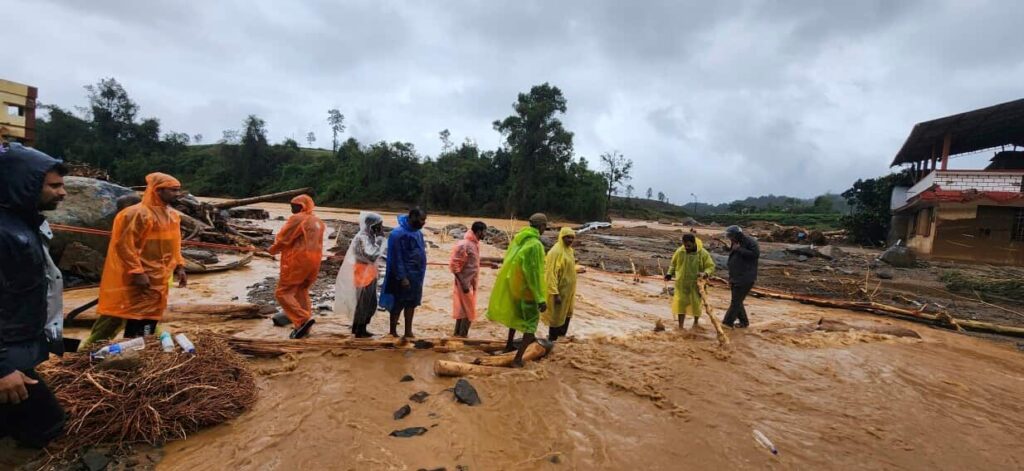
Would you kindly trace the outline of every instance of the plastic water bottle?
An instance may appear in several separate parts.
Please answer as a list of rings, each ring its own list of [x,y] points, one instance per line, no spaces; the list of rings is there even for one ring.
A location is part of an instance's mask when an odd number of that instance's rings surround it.
[[[191,341],[182,333],[180,333],[174,336],[175,339],[184,352],[193,354],[196,353],[195,347]]]
[[[774,455],[778,455],[778,450],[775,446],[760,430],[754,429],[753,434],[756,441],[770,451]]]
[[[175,348],[175,344],[173,339],[171,335],[168,331],[163,331],[160,336],[160,340],[163,352],[173,352]]]
[[[106,346],[97,351],[90,354],[90,358],[94,360],[118,356],[130,351],[140,351],[145,349],[145,341],[143,337],[139,337],[118,343]]]

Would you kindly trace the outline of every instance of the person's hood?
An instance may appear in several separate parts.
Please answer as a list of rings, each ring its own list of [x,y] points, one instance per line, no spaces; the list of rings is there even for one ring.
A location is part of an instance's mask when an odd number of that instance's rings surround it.
[[[17,143],[12,143],[5,152],[0,153],[0,207],[17,214],[25,216],[37,215],[40,195],[46,174],[62,161],[54,158],[44,153]]]
[[[175,178],[169,175],[163,173],[155,172],[147,175],[145,179],[147,184],[145,192],[142,199],[142,204],[153,207],[162,207],[167,206],[157,193],[157,189],[181,187],[180,182]]]
[[[535,238],[539,239],[540,235],[539,231],[536,228],[528,226],[517,233],[513,240],[513,243],[520,244],[531,238]]]
[[[563,243],[563,239],[567,236],[574,236],[575,238],[576,233],[572,228],[568,227],[563,227],[560,231],[558,237],[558,241],[560,244]]]
[[[378,214],[374,212],[361,212],[359,216],[359,223],[360,231],[369,235],[370,233],[370,228],[376,224],[382,222],[382,217]]]
[[[419,230],[413,227],[409,221],[408,215],[401,215],[397,218],[400,226],[404,229],[409,232],[415,232]]]
[[[464,236],[464,240],[469,241],[475,243],[479,243],[479,239],[474,232],[470,229],[471,230],[467,230],[466,234]]]
[[[295,196],[289,203],[299,205],[302,207],[301,213],[305,213],[308,214],[313,212],[315,208],[315,204],[312,198],[305,194]]]

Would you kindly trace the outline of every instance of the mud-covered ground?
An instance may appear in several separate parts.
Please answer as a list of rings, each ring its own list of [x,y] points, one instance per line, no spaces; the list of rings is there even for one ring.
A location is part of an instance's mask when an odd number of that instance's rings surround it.
[[[1024,467],[1024,447],[1018,432],[1024,427],[1024,355],[1013,341],[994,341],[873,315],[767,299],[749,299],[750,329],[730,331],[730,348],[720,348],[706,319],[699,330],[678,330],[670,316],[664,281],[643,278],[638,284],[623,276],[592,269],[580,275],[576,310],[568,340],[559,341],[547,359],[494,376],[469,378],[483,401],[474,408],[455,402],[450,391],[456,380],[433,375],[433,361],[440,359],[470,360],[483,354],[392,350],[311,352],[253,361],[261,396],[254,409],[233,421],[163,446],[157,469],[409,469],[531,470],[536,469],[1019,469]],[[252,284],[276,275],[277,263],[261,257],[242,270],[194,277],[188,289],[172,289],[172,303],[218,303],[244,300]],[[437,337],[449,334],[452,278],[443,267],[431,266],[414,326],[419,337]],[[289,331],[262,319],[202,322],[201,328],[253,337],[284,339]],[[343,336],[350,330],[347,316],[328,313],[319,317],[312,337]],[[429,262],[446,262],[453,240],[428,230]],[[504,338],[505,328],[481,318],[470,331],[473,338]],[[0,442],[0,468],[26,462],[28,455]],[[855,328],[845,333],[809,328],[822,318],[846,322]],[[483,311],[497,271],[483,269],[479,311]],[[708,299],[717,316],[728,302],[728,291],[716,287]],[[795,277],[825,269],[814,262],[791,261]],[[776,457],[755,442],[752,431],[761,430],[780,450]],[[899,327],[916,331],[921,339],[875,333],[876,328]],[[357,212],[325,208],[320,217],[355,221]],[[473,222],[468,218],[430,216],[428,227]],[[65,294],[69,309],[94,296],[88,289]],[[426,427],[427,433],[413,438],[394,438],[390,432],[410,427]],[[386,316],[376,315],[369,330],[386,332]],[[198,327],[192,320],[167,321],[169,328]],[[408,403],[413,412],[397,421],[392,413]],[[501,250],[485,243],[483,256],[501,256]],[[408,398],[421,390],[430,394],[422,404]],[[287,208],[283,205],[265,205],[275,216]],[[665,321],[668,331],[653,332],[657,320]],[[768,273],[763,281],[789,278]],[[70,329],[70,337],[85,335],[82,329]],[[399,382],[408,373],[414,381]]]

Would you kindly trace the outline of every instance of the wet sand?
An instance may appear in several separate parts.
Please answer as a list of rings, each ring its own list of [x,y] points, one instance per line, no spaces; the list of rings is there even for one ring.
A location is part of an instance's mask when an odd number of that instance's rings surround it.
[[[484,403],[474,408],[456,403],[448,391],[455,379],[434,377],[431,364],[438,358],[472,359],[475,353],[441,354],[429,351],[340,351],[253,361],[259,372],[260,399],[253,411],[232,422],[167,445],[160,469],[460,469],[721,469],[1019,469],[1024,467],[1024,404],[1024,356],[1014,346],[861,313],[812,307],[784,301],[749,299],[751,329],[731,332],[732,349],[720,351],[708,322],[700,332],[677,332],[660,280],[634,284],[626,278],[592,271],[581,275],[576,311],[568,341],[560,341],[549,359],[495,376],[471,379]],[[190,288],[172,291],[172,302],[227,302],[245,299],[246,286],[276,274],[276,262],[257,258],[249,268],[192,278]],[[415,327],[422,338],[449,334],[451,277],[443,267],[430,267]],[[915,329],[923,339],[906,339],[865,332],[802,332],[797,328],[823,317],[862,326],[888,324]],[[287,329],[273,327],[269,320],[204,322],[201,327],[262,337],[286,338]],[[333,315],[319,316],[313,337],[347,333],[348,318]],[[483,319],[472,327],[471,337],[504,338],[505,329]],[[440,246],[428,254],[430,262],[446,262],[451,244],[428,232],[427,238]],[[751,430],[759,429],[775,442],[781,453],[774,457],[754,441]],[[479,310],[483,312],[496,271],[484,268]],[[410,438],[389,437],[390,431],[415,426],[428,427],[426,435]],[[356,221],[358,211],[321,210],[321,217]],[[728,302],[728,291],[716,288],[710,295],[717,314]],[[369,330],[386,333],[387,313],[378,313]],[[430,216],[429,227],[474,219]],[[67,293],[70,307],[90,298],[88,290]],[[392,413],[409,403],[413,414],[400,421],[393,420]],[[421,405],[407,397],[421,389],[432,395]],[[657,318],[666,322],[668,332],[651,332]],[[266,204],[273,216],[284,214],[285,205]],[[501,251],[483,244],[483,256],[500,256]],[[414,382],[398,382],[405,373],[415,376]],[[195,326],[172,320],[170,328]],[[501,228],[509,221],[489,221]]]

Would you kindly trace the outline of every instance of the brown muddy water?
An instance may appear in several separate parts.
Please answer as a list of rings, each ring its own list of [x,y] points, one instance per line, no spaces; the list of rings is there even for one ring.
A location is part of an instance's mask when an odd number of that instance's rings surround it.
[[[703,331],[676,330],[660,280],[637,284],[615,276],[591,272],[580,275],[579,298],[569,341],[560,341],[548,359],[495,376],[469,379],[480,394],[483,404],[473,407],[456,403],[450,391],[455,379],[434,377],[432,366],[436,359],[472,360],[476,353],[441,354],[430,351],[342,351],[304,354],[252,362],[259,373],[260,398],[254,409],[234,421],[166,445],[159,469],[352,469],[587,470],[602,469],[1024,469],[1024,356],[1013,343],[992,341],[865,314],[762,299],[747,301],[753,325],[745,331],[730,331],[732,348],[721,350],[706,319]],[[275,273],[277,263],[259,258],[246,269],[194,278],[188,289],[172,291],[172,302],[244,302],[247,286]],[[422,337],[446,336],[453,325],[449,315],[451,278],[442,267],[431,267],[426,281],[424,304],[416,316],[416,334]],[[863,327],[888,324],[915,329],[922,339],[898,338],[864,331],[828,332],[799,329],[824,317]],[[254,336],[284,338],[288,330],[273,327],[268,319],[201,324],[205,328]],[[347,333],[348,318],[331,314],[319,317],[313,337]],[[474,338],[503,338],[505,330],[483,319],[470,332]],[[440,248],[429,251],[430,262],[446,262],[451,242],[426,234]],[[780,450],[776,457],[754,441],[753,430],[761,430]],[[429,431],[413,438],[390,437],[391,431],[419,426]],[[717,314],[728,302],[728,291],[716,288],[710,295]],[[495,270],[483,270],[481,311],[494,280]],[[355,221],[356,211],[328,210],[321,217]],[[386,333],[386,313],[378,313],[369,330]],[[473,219],[436,217],[427,221],[431,227]],[[71,307],[90,296],[88,290],[67,293]],[[408,417],[394,421],[392,413],[408,403],[413,411]],[[419,390],[431,394],[421,405],[408,399]],[[668,332],[652,332],[657,319],[665,320]],[[484,245],[484,256],[500,256],[500,250]],[[262,205],[280,215],[285,205]],[[408,373],[415,381],[399,382]]]

